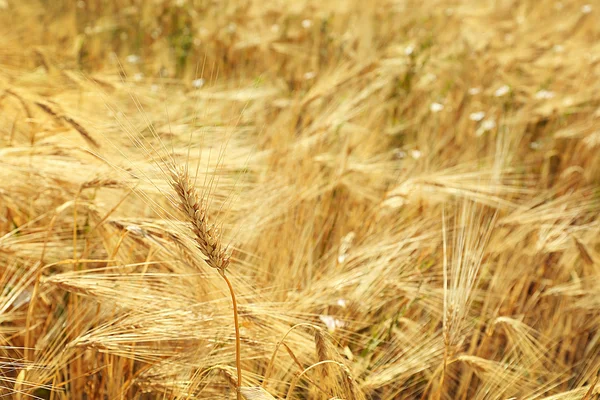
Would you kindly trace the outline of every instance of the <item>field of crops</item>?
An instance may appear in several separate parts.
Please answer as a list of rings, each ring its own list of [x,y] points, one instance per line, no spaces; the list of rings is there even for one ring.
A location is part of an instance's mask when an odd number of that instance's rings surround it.
[[[148,399],[345,400],[433,399],[438,400],[595,400],[600,394],[600,3],[570,0],[298,0],[0,0],[0,397],[13,399],[92,400]]]

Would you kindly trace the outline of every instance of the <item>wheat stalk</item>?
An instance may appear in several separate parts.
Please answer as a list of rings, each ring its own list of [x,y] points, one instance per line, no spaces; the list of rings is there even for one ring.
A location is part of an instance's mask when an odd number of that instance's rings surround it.
[[[206,205],[191,182],[187,168],[172,166],[170,170],[171,185],[177,195],[179,200],[176,204],[181,211],[186,215],[194,233],[194,238],[199,250],[205,255],[207,264],[211,267],[216,269],[227,284],[232,299],[236,342],[237,393],[238,400],[242,399],[240,388],[242,383],[241,358],[241,343],[239,327],[237,303],[234,289],[225,272],[231,260],[226,247],[223,247],[220,233],[216,226],[208,221]]]

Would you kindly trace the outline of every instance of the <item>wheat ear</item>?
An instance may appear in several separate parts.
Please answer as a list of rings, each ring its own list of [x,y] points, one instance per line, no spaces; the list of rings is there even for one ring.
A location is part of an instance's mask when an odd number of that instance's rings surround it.
[[[206,261],[209,266],[220,271],[225,271],[229,265],[230,259],[225,248],[222,246],[220,233],[215,224],[209,224],[205,202],[199,197],[196,189],[191,182],[187,168],[181,168],[173,167],[170,172],[171,176],[171,185],[177,194],[178,198],[177,206],[188,218],[195,236],[194,238],[200,250],[206,257]]]
[[[206,258],[206,263],[211,267],[216,269],[227,284],[232,299],[235,331],[236,347],[237,391],[237,399],[242,400],[241,389],[242,381],[241,358],[241,343],[236,296],[232,285],[225,272],[230,262],[230,257],[226,249],[222,244],[220,233],[215,224],[209,224],[205,202],[199,196],[196,189],[192,183],[187,169],[173,166],[170,170],[171,185],[178,197],[177,206],[186,216],[194,233],[194,238],[199,250]]]

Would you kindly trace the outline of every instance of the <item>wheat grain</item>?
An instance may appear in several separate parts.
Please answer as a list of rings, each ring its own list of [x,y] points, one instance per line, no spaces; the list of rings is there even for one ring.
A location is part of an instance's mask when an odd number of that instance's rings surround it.
[[[187,169],[183,167],[172,167],[170,170],[170,182],[178,197],[177,207],[183,212],[191,226],[194,234],[194,237],[199,249],[207,258],[206,262],[209,266],[222,272],[226,270],[230,262],[230,257],[221,242],[221,236],[215,224],[211,224],[208,219],[206,204],[198,194],[196,189],[192,184]]]

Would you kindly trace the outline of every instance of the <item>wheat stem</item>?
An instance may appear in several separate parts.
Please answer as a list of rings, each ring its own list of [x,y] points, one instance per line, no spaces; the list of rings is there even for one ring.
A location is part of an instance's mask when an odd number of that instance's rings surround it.
[[[220,274],[223,278],[227,284],[231,295],[233,306],[234,319],[236,352],[237,385],[237,399],[242,400],[240,388],[241,388],[242,380],[241,357],[241,342],[239,324],[237,303],[235,293],[232,285],[230,281],[226,275],[224,270],[219,270]]]
[[[236,352],[237,386],[237,400],[243,400],[240,389],[242,384],[241,353],[241,342],[239,326],[237,302],[233,286],[225,273],[230,261],[227,249],[222,246],[220,233],[214,224],[209,224],[205,202],[199,197],[196,189],[190,179],[187,168],[178,168],[173,165],[170,169],[171,179],[171,184],[179,199],[178,206],[188,219],[195,237],[195,241],[199,249],[206,257],[206,263],[211,267],[216,269],[227,284],[232,298],[234,319]]]
[[[270,377],[276,356],[280,347],[284,342],[288,335],[295,329],[299,327],[305,326],[306,327],[310,327],[318,331],[320,328],[312,324],[308,323],[300,323],[293,326],[288,330],[280,341],[276,345],[273,353],[266,370],[261,387],[265,388],[268,378]]]

